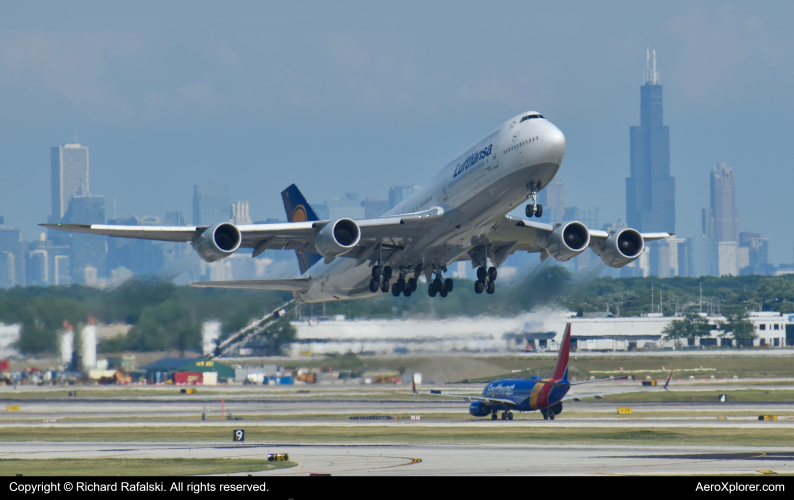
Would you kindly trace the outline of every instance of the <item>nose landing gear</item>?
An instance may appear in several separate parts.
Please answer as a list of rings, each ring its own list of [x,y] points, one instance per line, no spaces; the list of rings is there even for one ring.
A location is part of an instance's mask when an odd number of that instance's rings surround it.
[[[525,215],[528,217],[532,217],[533,215],[537,217],[542,217],[543,211],[543,206],[537,203],[537,191],[539,188],[539,183],[531,182],[528,187],[530,192],[529,197],[531,200],[531,204],[528,204],[525,209]]]

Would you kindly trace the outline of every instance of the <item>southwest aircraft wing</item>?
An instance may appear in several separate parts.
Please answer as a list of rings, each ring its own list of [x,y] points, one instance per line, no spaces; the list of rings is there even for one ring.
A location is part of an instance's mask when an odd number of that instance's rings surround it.
[[[316,234],[331,221],[307,221],[267,224],[236,225],[241,237],[240,248],[255,248],[254,257],[266,249],[283,249],[320,254],[315,245]],[[364,253],[374,251],[375,247],[385,240],[412,235],[427,225],[436,221],[443,215],[444,210],[438,206],[425,211],[378,218],[355,220],[360,230],[360,239],[355,248],[341,255],[350,258],[361,258]],[[39,224],[44,227],[72,232],[152,240],[179,242],[195,241],[211,226],[127,226],[96,224]]]
[[[473,395],[442,394],[439,392],[432,392],[428,394],[432,396],[461,399],[467,402],[481,401],[482,402],[490,405],[497,404],[508,406],[517,406],[518,403],[512,400],[508,399],[497,398]],[[428,395],[427,393],[420,393],[415,390],[415,394],[423,394]]]
[[[310,288],[310,278],[279,279],[257,280],[231,281],[222,281],[200,282],[193,283],[191,286],[195,287],[216,288],[250,289],[259,290],[289,291],[292,292],[304,292]]]

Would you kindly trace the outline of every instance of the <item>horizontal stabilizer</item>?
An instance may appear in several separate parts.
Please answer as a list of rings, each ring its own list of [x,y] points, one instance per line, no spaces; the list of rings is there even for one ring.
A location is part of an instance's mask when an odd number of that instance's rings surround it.
[[[196,282],[192,284],[193,287],[212,288],[249,289],[258,290],[286,291],[293,292],[303,292],[309,290],[311,278],[306,277],[304,278],[282,279],[258,280],[222,281]]]

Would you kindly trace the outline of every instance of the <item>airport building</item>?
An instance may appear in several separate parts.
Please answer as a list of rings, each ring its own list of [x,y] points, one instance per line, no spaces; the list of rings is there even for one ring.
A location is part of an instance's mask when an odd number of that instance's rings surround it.
[[[730,335],[723,336],[717,325],[727,319],[721,316],[708,316],[709,323],[713,326],[710,337],[696,339],[691,345],[684,339],[666,339],[662,330],[677,317],[663,316],[659,313],[640,317],[573,318],[564,314],[544,316],[530,315],[514,318],[455,318],[444,320],[366,320],[346,321],[343,316],[315,318],[292,322],[297,331],[297,340],[291,347],[291,356],[304,356],[352,353],[385,355],[400,354],[448,354],[461,352],[504,354],[508,353],[556,351],[567,321],[572,323],[572,348],[581,351],[675,350],[734,346]],[[748,319],[753,323],[756,337],[751,343],[756,347],[779,348],[794,344],[794,315],[782,315],[776,312],[753,312]]]
[[[224,364],[204,358],[163,358],[144,367],[146,381],[151,384],[158,384],[162,383],[214,385],[225,380],[234,380],[236,370]]]

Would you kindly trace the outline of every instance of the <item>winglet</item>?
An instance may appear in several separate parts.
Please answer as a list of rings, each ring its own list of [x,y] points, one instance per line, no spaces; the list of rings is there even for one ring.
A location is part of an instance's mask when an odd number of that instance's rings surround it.
[[[552,380],[556,381],[566,378],[568,366],[571,330],[571,323],[567,323],[565,331],[560,348],[557,364],[554,371]]]
[[[416,397],[418,393],[416,388],[415,377],[415,372],[412,372],[412,390],[414,399]]]
[[[668,386],[670,382],[673,372],[672,370],[665,384],[662,388],[663,389],[669,392]]]

